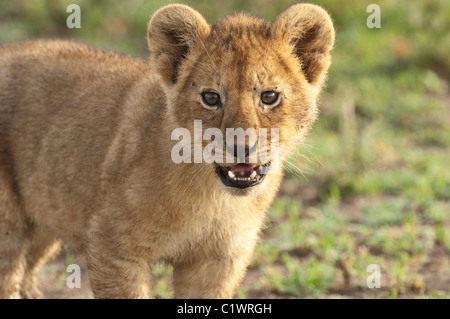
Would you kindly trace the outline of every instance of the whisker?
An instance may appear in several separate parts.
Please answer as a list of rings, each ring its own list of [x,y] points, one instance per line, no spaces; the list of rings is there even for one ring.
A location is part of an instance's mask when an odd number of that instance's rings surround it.
[[[295,176],[300,178],[302,176],[307,182],[308,181],[309,181],[305,174],[303,172],[298,166],[288,160],[284,163],[289,165],[285,165],[285,169],[286,169]],[[301,175],[301,176],[299,175],[296,173],[300,173]],[[296,170],[293,170],[294,169]]]

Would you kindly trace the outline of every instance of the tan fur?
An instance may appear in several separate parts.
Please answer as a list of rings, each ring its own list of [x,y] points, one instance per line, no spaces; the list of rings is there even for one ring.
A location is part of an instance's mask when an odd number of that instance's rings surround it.
[[[171,159],[171,150],[176,142],[170,139],[174,128],[184,127],[193,132],[194,120],[203,120],[203,130],[209,127],[226,128],[280,128],[281,161],[299,146],[317,116],[316,102],[330,62],[329,54],[334,42],[334,30],[328,14],[316,5],[299,5],[291,6],[272,23],[243,14],[226,17],[211,27],[199,13],[184,5],[168,5],[153,15],[147,29],[151,61],[137,59],[75,43],[59,41],[33,41],[0,46],[0,297],[39,297],[35,279],[40,267],[56,250],[60,243],[87,253],[90,279],[95,298],[144,298],[150,296],[150,265],[160,260],[174,265],[174,296],[182,298],[215,298],[232,297],[250,261],[265,214],[275,197],[282,179],[282,167],[274,165],[261,185],[242,190],[223,186],[211,163],[174,164]],[[204,87],[213,88],[222,94],[223,107],[215,112],[202,107],[200,92]],[[263,109],[256,104],[262,91],[275,88],[282,93],[282,104],[274,109]]]

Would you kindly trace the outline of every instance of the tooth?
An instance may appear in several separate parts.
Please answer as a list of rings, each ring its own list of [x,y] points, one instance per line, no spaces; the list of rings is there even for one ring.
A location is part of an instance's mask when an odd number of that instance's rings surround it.
[[[234,177],[235,179],[235,176],[233,172],[232,171],[228,171],[228,176],[233,179]]]
[[[250,176],[251,179],[254,179],[256,176],[257,175],[256,171],[253,171]]]

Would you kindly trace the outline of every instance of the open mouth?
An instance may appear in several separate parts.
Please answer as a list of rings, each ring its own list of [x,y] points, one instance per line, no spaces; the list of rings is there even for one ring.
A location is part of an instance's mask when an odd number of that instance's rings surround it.
[[[223,184],[230,187],[240,188],[242,189],[254,186],[259,184],[263,181],[271,162],[269,162],[263,165],[257,165],[247,164],[243,163],[232,166],[220,166],[216,164],[216,171]]]

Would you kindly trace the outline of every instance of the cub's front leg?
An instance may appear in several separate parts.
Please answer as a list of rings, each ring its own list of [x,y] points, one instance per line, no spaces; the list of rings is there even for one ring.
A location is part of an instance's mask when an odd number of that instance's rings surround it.
[[[109,216],[114,222],[97,217],[90,229],[87,251],[89,275],[92,290],[95,298],[106,299],[128,299],[151,298],[151,286],[150,269],[142,249],[139,244],[139,240],[135,238],[136,230],[125,220],[118,218],[114,219],[114,216]]]
[[[174,290],[175,298],[191,298],[195,299],[202,298],[232,298],[238,286],[244,277],[246,269],[251,259],[256,241],[256,239],[251,241],[249,246],[243,247],[229,255],[223,256],[218,256],[216,251],[212,251],[207,256],[203,250],[203,254],[190,256],[189,260],[185,260],[174,264]]]
[[[251,254],[245,256],[241,256],[235,259],[228,257],[205,259],[196,260],[190,263],[183,263],[175,265],[174,270],[174,284],[175,298],[187,298],[191,299],[206,298],[232,298],[245,273],[246,268],[249,262]]]

